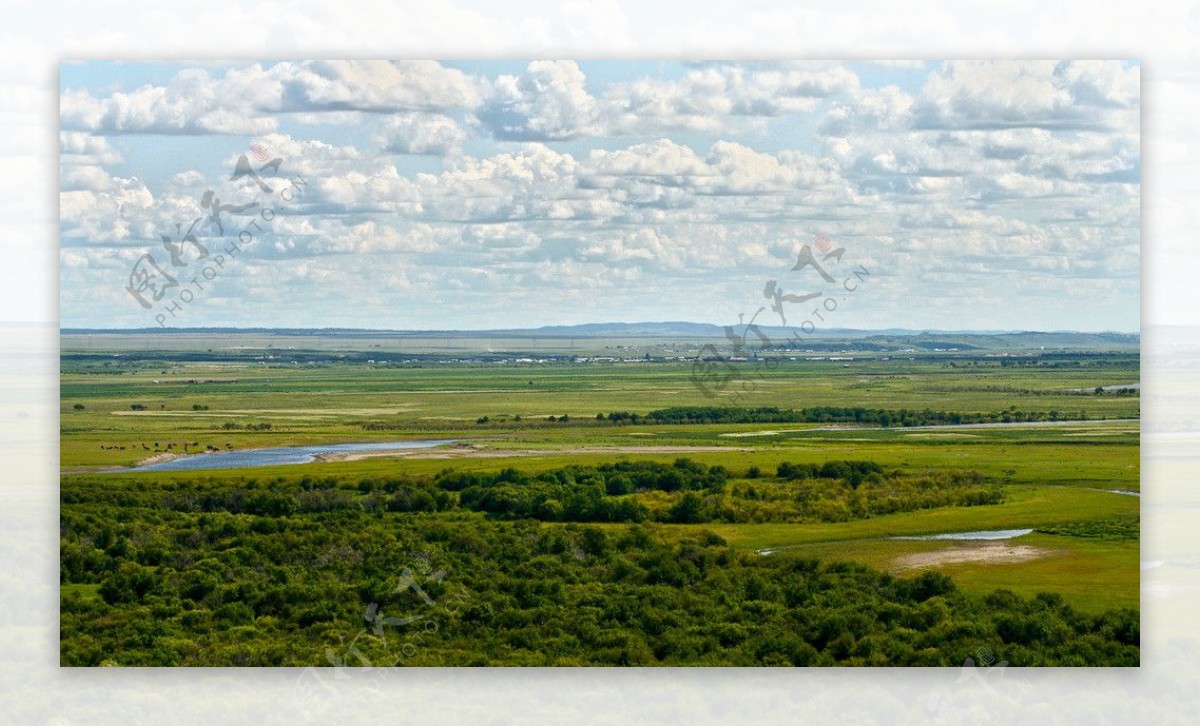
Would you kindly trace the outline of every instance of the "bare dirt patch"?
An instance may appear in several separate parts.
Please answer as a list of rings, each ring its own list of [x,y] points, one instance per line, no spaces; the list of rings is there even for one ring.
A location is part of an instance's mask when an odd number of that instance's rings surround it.
[[[892,562],[893,571],[899,571],[930,568],[948,564],[963,563],[1003,564],[1026,562],[1061,552],[1050,549],[1027,545],[1016,545],[990,542],[986,543],[958,546],[896,557]]]
[[[138,461],[134,464],[134,467],[139,467],[156,464],[173,460],[184,455],[168,452],[164,452],[143,459]]]
[[[765,430],[742,432],[723,433],[717,436],[723,437],[736,438],[754,437],[773,436],[788,433],[810,431],[805,429],[789,429],[785,430]]]

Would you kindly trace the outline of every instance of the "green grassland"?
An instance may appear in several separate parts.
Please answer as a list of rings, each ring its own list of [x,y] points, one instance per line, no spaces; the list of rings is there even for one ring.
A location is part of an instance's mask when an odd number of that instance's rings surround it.
[[[640,547],[632,533],[649,527],[660,548],[683,548],[712,535],[709,557],[731,563],[730,579],[758,568],[789,569],[788,562],[857,563],[904,581],[932,571],[949,575],[956,587],[947,609],[970,622],[997,589],[1012,592],[1025,619],[1040,593],[1060,594],[1062,622],[1087,634],[1086,618],[1113,619],[1112,609],[1138,609],[1139,560],[1136,532],[1098,538],[1110,523],[1138,516],[1139,498],[1109,491],[1139,491],[1139,396],[1096,390],[1139,381],[1137,352],[1035,355],[1009,360],[968,352],[932,355],[878,354],[790,356],[769,367],[754,361],[730,363],[733,376],[715,397],[696,385],[694,362],[665,360],[596,363],[459,360],[367,361],[374,344],[282,351],[224,335],[138,348],[81,349],[76,338],[64,339],[61,378],[61,460],[64,522],[72,523],[63,545],[76,561],[63,575],[64,663],[97,663],[133,622],[158,608],[174,626],[160,638],[184,644],[188,623],[203,624],[204,638],[176,649],[125,650],[122,659],[155,663],[314,663],[321,650],[274,649],[275,641],[296,636],[279,609],[229,616],[231,605],[187,600],[188,528],[207,534],[214,522],[161,504],[170,492],[226,493],[236,485],[301,492],[300,477],[327,481],[361,510],[388,477],[430,488],[448,471],[485,477],[509,468],[535,479],[570,468],[687,460],[729,473],[719,488],[703,491],[708,514],[695,524],[670,522],[686,491],[641,490],[625,496],[645,509],[649,523],[597,522],[586,525],[622,546],[604,570],[544,567],[586,590],[633,568],[620,565]],[[488,643],[482,663],[856,663],[952,663],[956,654],[891,634],[898,646],[867,648],[878,635],[858,634],[855,648],[823,643],[815,655],[797,646],[785,657],[703,636],[686,648],[652,631],[625,634],[603,649],[604,658],[579,659],[581,637],[566,630],[555,648],[513,638]],[[873,462],[903,482],[969,473],[1000,494],[996,503],[923,507],[884,514],[814,515],[795,509],[796,493],[844,486],[823,478],[806,484],[775,475],[781,463],[816,465],[841,460]],[[614,423],[596,414],[652,411],[680,406],[858,407],[1003,416],[1011,424],[971,427],[857,427],[843,423]],[[285,446],[435,438],[453,439],[470,445],[343,461],[207,472],[115,472],[156,454]],[[304,534],[319,520],[327,527],[410,529],[419,522],[442,522],[504,540],[523,527],[536,527],[543,538],[572,537],[574,524],[462,512],[455,491],[444,508],[419,516],[290,512],[278,521]],[[888,538],[952,532],[1026,528],[1036,532],[1006,542],[1038,554],[1022,561],[936,560],[962,543]],[[591,349],[635,358],[688,347],[625,341],[596,341]],[[1015,640],[1010,663],[1078,663],[1031,641]],[[443,642],[410,663],[472,663],[466,642]],[[261,518],[229,511],[238,523],[230,547],[247,548],[249,526],[260,539],[273,530]],[[258,629],[242,635],[262,648],[252,656],[224,651],[216,637],[224,629]],[[307,636],[329,640],[351,628],[342,612],[304,625]],[[461,569],[484,566],[439,540],[441,556]],[[220,536],[212,534],[192,555],[223,561]],[[143,578],[158,584],[132,602],[114,594]],[[349,533],[320,547],[372,550]],[[1008,641],[1011,623],[998,616],[988,638]],[[158,561],[146,555],[147,545],[174,532]],[[482,633],[478,613],[456,638]],[[504,578],[534,577],[514,564]],[[109,636],[86,634],[88,619]],[[582,592],[560,598],[578,606]]]

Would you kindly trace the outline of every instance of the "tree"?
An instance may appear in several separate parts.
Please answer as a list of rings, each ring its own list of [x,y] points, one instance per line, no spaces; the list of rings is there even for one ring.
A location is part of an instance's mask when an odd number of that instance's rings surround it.
[[[536,509],[534,514],[538,520],[550,522],[558,521],[563,519],[564,509],[561,503],[555,499],[548,499],[539,504]]]
[[[634,491],[634,485],[629,475],[622,473],[610,474],[606,479],[606,493],[611,496],[617,496],[629,494]]]
[[[607,554],[609,545],[607,536],[604,531],[596,527],[585,527],[581,534],[581,547],[584,552],[590,555],[598,557],[603,557]]]
[[[688,492],[668,511],[668,521],[674,523],[692,524],[703,522],[702,507],[702,500],[696,493]]]

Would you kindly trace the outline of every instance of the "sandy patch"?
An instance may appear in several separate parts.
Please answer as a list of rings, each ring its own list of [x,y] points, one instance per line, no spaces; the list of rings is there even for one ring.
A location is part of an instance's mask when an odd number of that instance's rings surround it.
[[[185,455],[167,452],[163,452],[143,459],[138,461],[134,464],[134,467],[140,467],[170,461]]]
[[[833,442],[837,443],[846,442],[877,442],[880,440],[863,437],[828,437],[814,436],[812,437],[804,437],[802,441],[809,442]],[[814,430],[801,430],[804,431],[816,431]]]
[[[984,543],[977,545],[961,546],[900,556],[892,561],[893,570],[898,571],[929,568],[949,564],[964,563],[1004,564],[1024,562],[1044,557],[1059,552],[1050,549],[1027,545],[1011,545],[1004,543]]]
[[[1136,430],[1118,430],[1116,431],[1101,431],[1079,432],[1065,432],[1062,436],[1081,437],[1115,436],[1137,433]]]
[[[810,431],[806,429],[790,429],[788,430],[767,430],[744,432],[740,432],[724,433],[717,436],[721,437],[740,438],[768,436],[773,436],[788,433]]]
[[[105,466],[94,465],[90,466],[84,466],[65,468],[60,470],[60,476],[71,475],[101,473],[105,473],[123,470],[128,468],[121,466],[115,467],[111,466]]]

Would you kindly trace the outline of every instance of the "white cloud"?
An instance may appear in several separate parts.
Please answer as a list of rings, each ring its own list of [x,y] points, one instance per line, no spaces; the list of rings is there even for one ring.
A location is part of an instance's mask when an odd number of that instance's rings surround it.
[[[716,131],[728,127],[732,120],[806,113],[813,111],[820,99],[853,90],[859,85],[854,73],[839,64],[793,64],[768,63],[751,65],[713,64],[691,70],[680,79],[668,81],[644,79],[614,85],[604,94],[604,116],[609,133],[637,133],[655,129],[684,129],[698,131]]]
[[[822,134],[833,137],[844,137],[856,133],[888,131],[907,127],[911,122],[910,114],[914,101],[911,96],[895,85],[890,85],[877,89],[862,89],[835,103],[822,120],[818,130]]]
[[[265,134],[277,130],[280,112],[329,112],[324,121],[352,120],[347,111],[390,112],[474,108],[482,98],[478,80],[432,61],[308,61],[279,63],[265,68],[260,64],[231,68],[215,79],[207,69],[191,68],[179,72],[166,86],[145,85],[129,92],[117,91],[99,99],[86,90],[67,90],[62,94],[60,109],[61,123],[64,129],[126,133],[185,134]]]
[[[433,110],[456,108],[472,108],[481,101],[479,83],[463,72],[443,66],[435,61],[353,61],[321,61],[279,64],[261,73],[261,80],[278,85],[281,93],[280,110],[347,109],[370,111]]]
[[[535,61],[519,76],[503,75],[494,81],[492,95],[479,112],[479,120],[498,140],[549,141],[591,136],[645,135],[677,130],[720,132],[738,124],[755,125],[767,118],[813,112],[821,99],[855,90],[859,82],[855,73],[837,63],[768,63],[746,64],[712,63],[693,68],[678,79],[641,78],[609,84],[598,98],[588,90],[585,76],[574,61]]]
[[[249,134],[266,133],[276,128],[276,119],[247,114],[244,99],[222,98],[221,89],[203,69],[188,69],[180,72],[168,86],[143,86],[130,92],[115,92],[104,98],[96,98],[89,91],[67,90],[62,96],[60,107],[62,128],[117,133],[200,134],[204,133]]]
[[[80,132],[60,132],[60,189],[66,191],[86,190],[101,193],[114,187],[114,180],[104,166],[122,162],[122,156],[111,146],[106,138]]]
[[[718,141],[712,147],[708,161],[714,173],[708,178],[711,183],[706,190],[712,193],[735,194],[765,194],[793,189],[801,178],[796,169],[781,163],[774,155],[757,152],[737,142]]]
[[[468,136],[452,118],[440,114],[411,113],[389,116],[383,120],[376,140],[384,151],[392,153],[443,156],[457,151]]]
[[[491,96],[479,111],[479,118],[491,131],[496,138],[507,140],[555,140],[568,139],[593,132],[596,110],[596,101],[586,89],[584,75],[574,61],[534,61],[520,76],[502,75],[494,81]]]
[[[590,81],[574,62],[536,61],[518,75],[488,79],[433,64],[288,64],[192,69],[160,89],[114,92],[64,103],[62,147],[62,269],[81,281],[94,269],[115,270],[177,222],[205,214],[197,200],[206,189],[224,189],[239,152],[223,151],[222,171],[181,168],[150,184],[110,173],[136,138],[105,138],[135,130],[202,134],[251,122],[267,129],[249,139],[283,162],[267,183],[276,188],[296,176],[307,181],[303,195],[285,205],[224,286],[246,297],[271,290],[350,289],[364,311],[387,311],[401,296],[415,307],[442,305],[463,315],[547,304],[530,286],[557,290],[558,300],[584,306],[577,315],[602,315],[609,303],[589,290],[621,291],[622,305],[690,305],[689,311],[710,310],[715,296],[747,294],[732,305],[761,305],[762,281],[790,269],[797,247],[821,231],[907,289],[937,281],[939,300],[995,300],[998,292],[979,283],[991,276],[1125,279],[1136,288],[1139,153],[1137,76],[1120,64],[949,64],[930,70],[922,87],[913,87],[908,67],[897,84],[868,85],[837,63],[714,63],[674,66],[669,73],[625,76],[609,71]],[[228,98],[241,98],[254,112],[241,119],[232,113]],[[393,294],[371,288],[393,278],[402,289]],[[800,282],[779,280],[789,291]]]
[[[110,177],[104,190],[79,189],[60,192],[60,220],[64,227],[63,246],[74,243],[106,243],[127,241],[133,238],[149,239],[154,233],[153,217],[156,210],[155,197],[140,180]]]
[[[662,137],[655,141],[635,145],[614,151],[593,150],[588,158],[594,174],[601,176],[634,177],[646,177],[679,184],[687,177],[703,176],[710,173],[707,164],[689,147]]]
[[[914,111],[916,126],[923,128],[979,128],[1032,127],[1066,129],[1127,128],[1131,122],[1129,114],[1116,113],[1136,107],[1138,100],[1137,69],[1124,70],[1117,61],[1088,63],[1041,61],[956,61],[947,63],[930,74]]]

